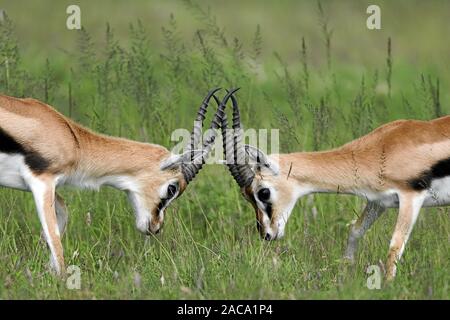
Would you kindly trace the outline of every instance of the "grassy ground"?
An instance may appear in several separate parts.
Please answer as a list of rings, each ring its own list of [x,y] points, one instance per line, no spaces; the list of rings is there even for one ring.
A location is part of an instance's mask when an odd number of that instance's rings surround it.
[[[83,31],[65,30],[65,2],[10,1],[1,4],[10,17],[0,27],[0,92],[17,96],[32,96],[48,102],[65,114],[98,131],[171,147],[170,134],[176,128],[191,128],[193,112],[207,90],[217,85],[243,87],[239,94],[246,128],[280,128],[281,151],[320,150],[337,146],[361,135],[386,122],[401,118],[429,119],[449,113],[448,41],[444,38],[449,28],[445,14],[450,8],[446,1],[381,1],[383,30],[370,32],[365,26],[367,3],[359,1],[323,1],[320,9],[317,2],[285,1],[281,2],[239,1],[222,2],[190,1],[113,1],[81,1]],[[70,290],[46,271],[48,250],[39,240],[39,225],[31,194],[5,189],[0,189],[0,298],[258,298],[340,298],[449,299],[450,221],[448,208],[422,210],[400,266],[397,280],[379,290],[368,290],[366,268],[385,259],[396,216],[396,210],[389,210],[367,234],[361,245],[356,265],[350,267],[341,261],[348,232],[347,224],[358,216],[364,204],[362,200],[347,196],[319,195],[300,201],[292,213],[284,240],[266,243],[257,236],[253,211],[238,193],[238,189],[224,167],[213,165],[206,167],[181,198],[168,209],[164,230],[160,236],[145,238],[135,230],[133,215],[124,195],[115,190],[105,189],[98,193],[65,189],[61,192],[70,209],[70,222],[63,242],[67,263],[81,267],[81,290]]]

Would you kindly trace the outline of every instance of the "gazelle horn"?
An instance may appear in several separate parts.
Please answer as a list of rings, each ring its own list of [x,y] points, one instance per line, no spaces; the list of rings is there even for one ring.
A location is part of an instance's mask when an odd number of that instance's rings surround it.
[[[217,97],[213,94],[221,88],[216,88],[218,89],[211,90],[208,94],[199,110],[191,137],[191,143],[190,147],[191,155],[189,163],[183,163],[182,167],[182,171],[186,181],[188,183],[193,179],[203,166],[206,157],[209,153],[214,143],[216,136],[215,131],[220,127],[227,101],[237,89],[227,94],[220,103]],[[205,116],[208,103],[212,97],[218,105],[218,109],[211,123],[210,131],[214,133],[206,139],[202,146],[200,156],[195,156],[196,150],[195,150],[201,139],[203,123]]]
[[[242,129],[241,125],[239,107],[236,99],[232,94],[239,89],[234,89],[227,94],[231,97],[233,107],[232,132],[228,129],[226,114],[223,115],[221,124],[223,140],[224,154],[225,160],[230,172],[240,187],[243,188],[248,187],[252,182],[255,175],[250,166],[246,163],[245,150],[242,144]]]

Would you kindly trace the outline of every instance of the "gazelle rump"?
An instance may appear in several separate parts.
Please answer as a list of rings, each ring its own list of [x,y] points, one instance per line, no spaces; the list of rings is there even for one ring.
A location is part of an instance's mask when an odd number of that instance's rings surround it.
[[[388,280],[396,275],[396,264],[401,257],[408,239],[422,206],[441,206],[450,204],[450,116],[428,121],[402,120],[389,123],[362,137],[333,150],[318,152],[301,152],[266,156],[262,151],[242,144],[241,126],[237,101],[233,97],[233,131],[227,135],[227,124],[225,118],[222,125],[224,138],[225,154],[230,171],[240,186],[244,196],[254,207],[257,219],[257,225],[262,237],[270,241],[284,236],[285,225],[298,199],[306,194],[327,192],[353,194],[367,199],[367,205],[360,217],[351,227],[345,257],[353,261],[359,240],[386,208],[399,208],[398,217],[390,245],[386,267]]]
[[[135,213],[137,229],[146,234],[158,233],[163,224],[165,208],[176,198],[180,196],[201,168],[215,137],[203,143],[199,140],[209,100],[213,97],[217,104],[220,104],[214,94],[218,89],[214,89],[208,93],[198,112],[188,151],[181,155],[174,155],[162,146],[97,134],[65,117],[50,106],[33,99],[21,99],[0,95],[0,186],[8,187],[32,192],[45,238],[51,251],[51,265],[57,273],[64,273],[64,261],[61,240],[67,221],[67,211],[62,199],[56,192],[57,187],[68,184],[79,187],[96,189],[104,185],[114,187],[127,193]]]

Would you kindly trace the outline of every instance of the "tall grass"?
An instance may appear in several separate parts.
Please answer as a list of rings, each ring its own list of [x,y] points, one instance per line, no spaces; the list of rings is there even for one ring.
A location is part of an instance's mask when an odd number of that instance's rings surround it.
[[[273,243],[260,242],[256,233],[254,215],[224,167],[205,168],[183,196],[169,210],[163,236],[145,239],[135,231],[131,210],[124,196],[113,190],[104,190],[99,194],[69,190],[62,191],[71,212],[68,231],[64,239],[65,254],[68,264],[78,264],[82,270],[82,291],[72,291],[46,273],[47,250],[39,241],[39,226],[31,196],[7,189],[0,191],[0,297],[7,298],[448,298],[448,283],[450,222],[447,209],[427,209],[427,214],[420,217],[394,284],[380,291],[370,291],[365,287],[367,265],[375,264],[384,259],[396,214],[385,214],[362,243],[356,266],[345,268],[340,260],[347,237],[347,223],[359,215],[363,201],[351,197],[319,195],[299,203],[292,214],[285,240]],[[78,30],[77,51],[63,58],[69,63],[62,67],[56,63],[58,56],[32,62],[39,67],[32,71],[24,67],[13,23],[7,16],[0,24],[0,92],[18,97],[31,96],[52,104],[61,112],[98,131],[156,143],[171,147],[170,134],[176,128],[191,128],[194,112],[207,90],[213,87],[242,87],[238,95],[242,111],[242,120],[246,128],[280,128],[281,152],[332,148],[367,133],[384,122],[405,117],[430,118],[448,113],[448,95],[440,93],[449,81],[447,74],[435,74],[405,66],[397,60],[393,69],[393,39],[388,38],[387,63],[369,71],[343,65],[333,56],[332,41],[337,41],[331,28],[327,6],[318,2],[317,27],[325,42],[325,53],[319,62],[312,63],[311,40],[305,35],[292,42],[297,48],[298,60],[294,65],[278,53],[267,59],[261,58],[265,32],[263,25],[248,31],[249,44],[230,34],[219,24],[215,13],[190,0],[182,4],[202,26],[187,36],[183,36],[176,15],[169,15],[165,25],[160,28],[164,46],[156,47],[148,35],[148,26],[141,21],[131,21],[128,31],[128,41],[119,40],[111,26],[106,24],[103,38],[93,38],[88,29]],[[380,165],[379,181],[383,183],[383,169]]]

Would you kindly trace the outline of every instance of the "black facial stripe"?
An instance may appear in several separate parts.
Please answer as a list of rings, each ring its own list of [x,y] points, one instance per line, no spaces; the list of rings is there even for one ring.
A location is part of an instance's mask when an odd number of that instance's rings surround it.
[[[157,214],[159,215],[161,211],[166,205],[169,199],[167,198],[163,199],[162,198],[158,205],[157,208]]]
[[[450,158],[447,158],[438,162],[432,166],[430,170],[425,171],[418,177],[414,179],[408,181],[409,186],[418,191],[427,189],[431,186],[432,180],[442,178],[450,175]]]
[[[268,203],[265,203],[265,210],[270,220],[271,218],[272,220],[272,204]]]
[[[261,232],[262,229],[261,224],[257,219],[256,223],[257,231],[260,232]]]
[[[30,150],[26,150],[23,146],[16,141],[9,135],[0,128],[0,152],[11,154],[22,154],[25,158],[25,162],[30,168],[33,171],[40,173],[46,170],[50,165],[49,161],[44,158],[36,152]]]
[[[159,215],[161,211],[162,210],[163,210],[170,201],[173,198],[171,197],[165,197],[167,198],[162,198],[158,204],[157,209],[157,214]]]
[[[272,219],[272,215],[273,211],[272,204],[269,202],[264,202],[260,200],[259,200],[264,206],[264,212],[268,215],[269,219]],[[259,203],[258,202],[255,196],[255,203]]]

